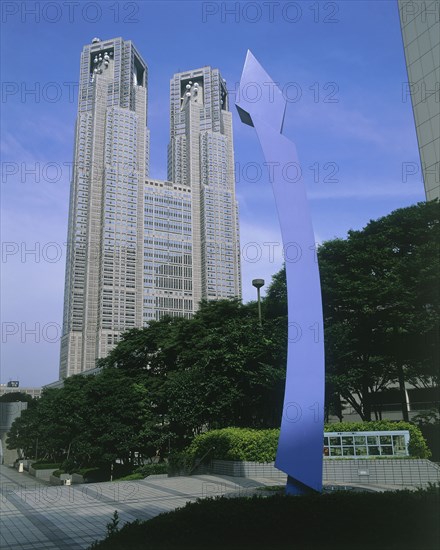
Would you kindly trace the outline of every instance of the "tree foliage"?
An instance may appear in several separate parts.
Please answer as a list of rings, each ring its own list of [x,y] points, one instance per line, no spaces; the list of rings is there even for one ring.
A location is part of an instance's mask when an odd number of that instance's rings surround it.
[[[415,385],[433,386],[439,384],[439,339],[438,335],[440,311],[439,288],[439,244],[440,240],[439,203],[435,201],[396,210],[389,215],[369,223],[362,231],[349,231],[347,239],[336,239],[322,243],[318,250],[323,300],[328,403],[335,408],[340,397],[351,405],[364,420],[371,420],[374,396],[392,383],[408,381]],[[274,278],[266,299],[266,312],[285,312],[287,301],[284,268]]]
[[[15,392],[7,392],[0,396],[0,402],[22,402],[31,403],[33,400],[32,396],[23,392],[17,391],[13,391]]]
[[[15,420],[8,436],[8,447],[23,449],[25,456],[36,458],[46,458],[55,462],[67,461],[70,468],[92,464],[97,465],[108,465],[119,459],[128,462],[132,461],[135,452],[151,452],[150,446],[155,425],[151,411],[147,387],[131,379],[123,373],[115,369],[102,372],[96,376],[75,376],[65,380],[64,388],[46,389],[33,406],[24,411],[19,418]]]

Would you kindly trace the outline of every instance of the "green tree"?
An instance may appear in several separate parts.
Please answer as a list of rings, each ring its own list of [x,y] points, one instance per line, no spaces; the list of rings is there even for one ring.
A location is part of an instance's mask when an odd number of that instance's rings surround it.
[[[79,467],[92,465],[109,466],[118,458],[127,464],[135,463],[137,454],[154,454],[158,422],[147,387],[123,371],[114,368],[110,368],[95,376],[74,376],[66,379],[62,388],[44,390],[42,396],[18,418],[13,423],[8,440],[8,448],[22,448],[28,457],[41,459],[46,458],[54,462],[68,461],[71,466]]]
[[[151,395],[151,405],[160,419],[162,448],[171,442],[180,447],[190,437],[209,426],[220,427],[232,424],[243,426],[270,426],[279,424],[285,369],[279,334],[279,325],[277,321],[266,323],[262,330],[258,325],[255,304],[243,305],[237,300],[203,302],[192,319],[178,319],[164,318],[144,328],[128,332],[102,365],[108,368],[114,366],[141,381],[148,389]]]
[[[84,389],[84,398],[87,414],[82,420],[83,430],[75,440],[74,452],[84,464],[109,465],[120,459],[126,464],[132,464],[136,462],[135,453],[143,454],[151,448],[151,441],[156,422],[150,401],[148,389],[142,384],[116,369],[106,369],[96,377],[88,377],[88,382]]]
[[[439,345],[438,332],[440,311],[438,278],[439,274],[439,203],[435,201],[397,210],[379,220],[371,221],[362,231],[349,231],[347,239],[336,239],[323,243],[318,249],[324,313],[327,381],[329,391],[327,406],[340,416],[338,403],[340,398],[351,404],[363,420],[370,420],[373,412],[374,396],[393,382],[399,382],[402,393],[402,411],[405,419],[407,414],[403,392],[405,380],[417,385],[431,386],[439,383]],[[265,308],[268,314],[283,316],[287,308],[287,298],[284,268],[274,278],[265,301]]]
[[[279,342],[270,332],[267,327],[261,329],[258,324],[258,319],[254,316],[245,318],[218,319],[216,327],[212,326],[198,331],[196,337],[191,342],[191,363],[183,364],[181,368],[171,374],[169,382],[169,414],[175,425],[182,424],[195,433],[207,427],[213,428],[231,425],[242,426],[271,426],[279,424],[281,413],[282,394],[285,375],[285,365],[276,360]]]
[[[6,442],[8,449],[20,449],[25,457],[34,458],[38,445],[39,428],[37,416],[35,413],[36,403],[31,404],[33,405],[28,405],[28,408],[22,411],[19,417],[15,419],[9,432],[8,433]]]
[[[15,392],[9,392],[5,393],[1,396],[0,397],[0,402],[25,402],[29,403],[33,401],[33,397],[23,392],[17,391],[13,391]]]

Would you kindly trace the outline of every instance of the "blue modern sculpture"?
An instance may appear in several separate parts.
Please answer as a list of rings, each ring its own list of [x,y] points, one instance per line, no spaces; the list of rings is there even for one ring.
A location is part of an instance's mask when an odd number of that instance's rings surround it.
[[[280,224],[285,254],[288,302],[288,352],[285,393],[280,435],[275,466],[288,474],[286,494],[302,494],[312,490],[322,491],[324,396],[324,351],[321,291],[314,235],[305,186],[299,174],[296,150],[294,143],[281,134],[285,112],[286,102],[282,93],[249,50],[248,51],[240,83],[236,105],[242,122],[255,128],[267,163],[273,176],[273,188]]]

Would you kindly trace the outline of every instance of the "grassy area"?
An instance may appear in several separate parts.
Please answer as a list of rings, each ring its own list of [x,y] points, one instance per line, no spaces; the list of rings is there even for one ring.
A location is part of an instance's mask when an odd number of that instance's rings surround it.
[[[272,549],[295,550],[438,550],[440,541],[439,504],[440,495],[438,487],[423,491],[405,491],[381,493],[359,493],[340,491],[329,494],[289,497],[277,495],[266,497],[205,499],[144,522],[136,522],[126,525],[103,541],[92,546],[95,550],[171,550],[175,549],[186,550],[268,550]]]

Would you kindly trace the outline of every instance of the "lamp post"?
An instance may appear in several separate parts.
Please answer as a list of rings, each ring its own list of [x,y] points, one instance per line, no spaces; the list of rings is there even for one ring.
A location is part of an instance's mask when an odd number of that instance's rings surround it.
[[[262,327],[261,305],[260,292],[261,287],[263,287],[265,283],[264,279],[254,279],[253,281],[252,279],[252,284],[257,290],[257,295],[258,311],[258,315],[260,327]]]

